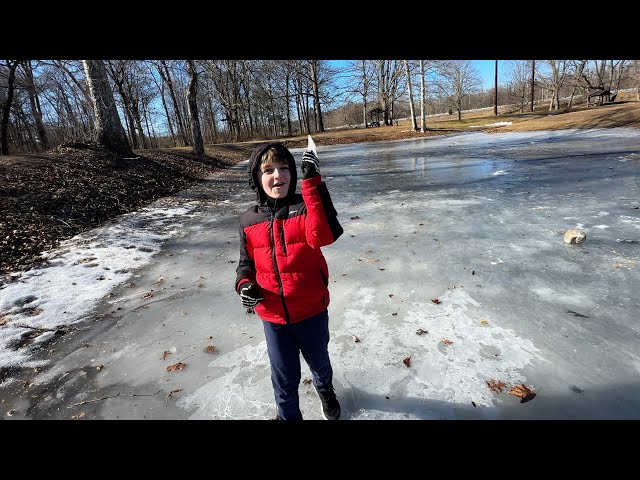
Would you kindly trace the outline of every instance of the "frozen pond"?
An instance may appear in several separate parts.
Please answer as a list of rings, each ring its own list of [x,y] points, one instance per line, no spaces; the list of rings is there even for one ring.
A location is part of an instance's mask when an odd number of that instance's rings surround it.
[[[494,134],[476,133],[384,143],[318,146],[321,168],[346,233],[335,244],[324,248],[331,274],[330,345],[336,391],[342,403],[343,419],[640,419],[640,130],[619,128]],[[238,216],[255,197],[243,179],[241,193],[232,193],[227,201],[206,202],[206,184],[153,207],[156,220],[140,222],[140,213],[74,239],[55,265],[0,289],[0,311],[19,315],[18,303],[43,310],[27,319],[30,325],[60,328],[61,311],[70,312],[67,322],[80,330],[59,340],[50,353],[16,349],[5,333],[0,367],[29,366],[42,369],[26,393],[21,383],[8,377],[0,385],[0,396],[19,418],[115,418],[264,419],[274,414],[269,367],[260,319],[245,314],[233,289],[238,255]],[[72,281],[68,270],[82,258],[93,258],[99,270],[108,260],[120,267],[103,271],[105,283]],[[320,405],[311,385],[300,385],[304,418],[320,419]],[[113,246],[128,236],[150,245],[136,257],[125,248],[116,251]],[[585,230],[588,239],[581,245],[565,245],[562,234],[571,227]],[[525,404],[506,391],[522,383],[538,394]],[[82,308],[65,296],[65,282],[82,285]],[[186,368],[168,373],[166,367],[181,360]],[[311,378],[303,360],[303,378]],[[487,384],[504,384],[501,392]]]

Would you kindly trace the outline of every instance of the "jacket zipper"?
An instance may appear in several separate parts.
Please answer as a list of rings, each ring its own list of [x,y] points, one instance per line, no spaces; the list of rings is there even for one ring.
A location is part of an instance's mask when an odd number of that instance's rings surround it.
[[[281,278],[277,264],[276,253],[276,245],[274,235],[274,214],[275,213],[271,212],[270,229],[270,238],[272,245],[272,260],[277,279],[278,280],[280,296],[284,311],[285,315],[285,323],[289,323],[289,315],[287,307],[285,302],[283,286]]]
[[[286,255],[287,253],[285,240],[284,227],[284,222],[281,226],[280,230],[280,234],[282,246],[283,254]]]

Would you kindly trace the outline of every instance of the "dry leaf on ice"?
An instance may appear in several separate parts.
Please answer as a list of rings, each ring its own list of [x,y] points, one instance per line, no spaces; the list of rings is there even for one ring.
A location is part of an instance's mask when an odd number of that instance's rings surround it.
[[[165,403],[167,403],[170,398],[171,398],[174,393],[178,393],[184,390],[182,389],[175,389],[171,391],[170,391],[168,395],[167,395],[165,399]]]
[[[490,389],[496,393],[502,393],[503,389],[506,385],[505,383],[498,381],[500,380],[491,379],[493,380],[486,381],[486,382]]]
[[[535,398],[536,394],[531,388],[523,384],[514,386],[509,390],[508,394],[516,396],[520,398],[520,403],[525,403]]]
[[[167,372],[172,372],[176,370],[180,370],[185,368],[187,365],[187,364],[183,362],[179,362],[169,366],[166,368]]]
[[[409,356],[404,359],[403,358],[403,362],[407,368],[410,368],[411,366],[411,356]]]

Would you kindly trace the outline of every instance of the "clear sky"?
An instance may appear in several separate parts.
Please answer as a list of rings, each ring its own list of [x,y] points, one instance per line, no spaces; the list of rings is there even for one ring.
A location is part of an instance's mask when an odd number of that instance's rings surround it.
[[[493,88],[495,77],[495,60],[473,60],[483,80],[483,86],[484,90]],[[498,83],[501,84],[506,72],[503,72],[502,69],[507,67],[505,61],[498,60]]]
[[[477,68],[483,81],[483,89],[489,89],[493,88],[495,71],[495,60],[472,60]],[[498,77],[499,83],[503,83],[505,78],[507,62],[503,60],[498,60]],[[339,65],[343,63],[343,61],[332,61],[335,65]]]

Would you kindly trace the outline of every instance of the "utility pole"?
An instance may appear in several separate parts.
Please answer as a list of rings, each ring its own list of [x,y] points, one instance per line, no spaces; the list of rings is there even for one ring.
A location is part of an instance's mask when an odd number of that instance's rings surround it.
[[[531,84],[530,91],[531,89],[530,108],[530,112],[534,112],[534,87],[535,67],[535,60],[532,60],[531,80]]]
[[[494,116],[498,116],[498,60],[495,60],[495,72],[494,93]]]

